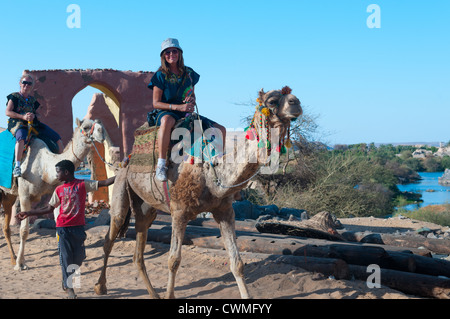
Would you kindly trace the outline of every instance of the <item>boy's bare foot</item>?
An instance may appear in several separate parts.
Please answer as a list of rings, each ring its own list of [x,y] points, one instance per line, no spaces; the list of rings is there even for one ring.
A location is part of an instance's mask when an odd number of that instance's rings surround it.
[[[67,299],[77,299],[77,295],[75,293],[73,288],[66,288],[66,293],[68,294]]]

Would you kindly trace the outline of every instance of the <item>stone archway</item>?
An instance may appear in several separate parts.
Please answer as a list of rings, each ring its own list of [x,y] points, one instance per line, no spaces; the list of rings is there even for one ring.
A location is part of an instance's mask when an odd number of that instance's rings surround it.
[[[40,117],[43,121],[57,131],[61,136],[65,145],[72,138],[73,129],[72,100],[75,95],[86,87],[91,86],[100,90],[108,96],[107,105],[116,122],[115,129],[119,128],[121,138],[119,145],[122,157],[131,152],[134,137],[132,132],[146,121],[146,113],[152,109],[152,91],[146,87],[154,73],[146,72],[119,71],[110,69],[89,69],[85,70],[25,70],[24,73],[32,74],[36,80],[36,84],[34,88],[34,95],[41,104],[39,111]],[[108,131],[115,126],[109,127],[106,116],[99,116]]]

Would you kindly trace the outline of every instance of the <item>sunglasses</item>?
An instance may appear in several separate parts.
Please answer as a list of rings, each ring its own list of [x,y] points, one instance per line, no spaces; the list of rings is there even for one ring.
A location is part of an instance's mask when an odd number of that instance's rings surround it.
[[[178,54],[178,50],[177,49],[173,49],[171,50],[167,50],[163,53],[166,55],[170,55],[171,53],[175,55],[176,54]]]
[[[24,85],[30,85],[30,86],[34,83],[27,81],[22,81],[21,83]]]

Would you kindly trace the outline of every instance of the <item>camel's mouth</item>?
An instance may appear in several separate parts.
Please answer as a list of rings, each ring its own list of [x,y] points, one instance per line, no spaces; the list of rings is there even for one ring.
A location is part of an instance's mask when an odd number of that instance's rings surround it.
[[[289,121],[294,121],[298,119],[302,114],[302,109],[300,105],[290,105],[286,111],[285,118],[291,120]]]

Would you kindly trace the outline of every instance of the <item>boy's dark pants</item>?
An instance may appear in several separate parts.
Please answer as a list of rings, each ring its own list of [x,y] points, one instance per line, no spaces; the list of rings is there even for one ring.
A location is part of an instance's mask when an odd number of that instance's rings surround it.
[[[57,233],[59,237],[58,243],[58,247],[60,259],[60,264],[62,269],[63,283],[64,288],[68,288],[67,278],[74,273],[74,266],[69,269],[67,268],[71,265],[75,265],[80,266],[86,257],[85,248],[84,242],[86,238],[86,234],[84,230],[84,226],[72,226],[70,227],[57,227]]]

